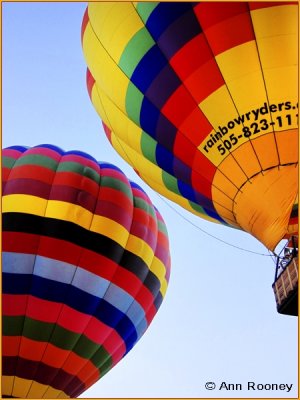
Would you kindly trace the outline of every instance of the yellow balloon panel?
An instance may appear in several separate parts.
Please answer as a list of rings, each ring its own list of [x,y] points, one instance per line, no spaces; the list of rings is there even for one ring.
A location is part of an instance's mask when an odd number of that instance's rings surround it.
[[[118,64],[125,46],[138,31],[144,27],[144,25],[141,20],[137,17],[136,11],[134,7],[131,3],[117,4],[113,2],[103,2],[102,4],[103,8],[98,9],[97,4],[90,3],[89,10],[90,21],[99,42],[104,49],[109,49],[109,56]]]
[[[121,110],[125,111],[125,98],[128,85],[128,78],[120,70],[118,66],[115,62],[109,55],[107,51],[95,36],[94,32],[90,25],[87,25],[83,39],[83,45],[86,49],[85,54],[87,61],[94,66],[90,69],[93,76],[97,81],[98,86],[104,90],[110,98],[113,98],[115,102]]]

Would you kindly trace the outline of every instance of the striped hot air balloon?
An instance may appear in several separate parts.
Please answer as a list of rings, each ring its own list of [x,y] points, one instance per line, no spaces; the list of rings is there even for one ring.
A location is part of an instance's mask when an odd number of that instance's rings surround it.
[[[101,377],[129,352],[148,327],[159,308],[166,292],[170,270],[170,257],[167,231],[163,219],[146,194],[138,185],[132,182],[114,165],[97,161],[87,154],[77,151],[66,152],[52,145],[42,145],[32,148],[15,146],[4,149],[2,154],[3,200],[2,206],[3,250],[3,292],[2,299],[3,321],[3,342],[2,397],[53,398],[76,397]]]

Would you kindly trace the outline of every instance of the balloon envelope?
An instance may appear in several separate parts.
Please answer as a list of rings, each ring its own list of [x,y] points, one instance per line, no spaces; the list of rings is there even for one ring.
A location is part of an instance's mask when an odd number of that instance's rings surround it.
[[[282,238],[298,231],[298,2],[162,2],[90,2],[83,19],[82,30],[82,45],[88,67],[87,82],[91,99],[103,121],[107,137],[118,152],[152,188],[194,213],[209,220],[249,232],[272,250]]]
[[[148,327],[160,306],[166,292],[170,270],[170,258],[167,231],[162,217],[143,190],[136,184],[132,182],[114,165],[97,161],[87,154],[76,151],[65,152],[57,147],[48,144],[27,149],[21,146],[15,146],[4,149],[2,154],[3,192],[2,214],[3,230],[3,292],[2,299],[3,321],[3,344],[2,393],[3,397],[56,398],[76,397],[112,368],[136,343]]]

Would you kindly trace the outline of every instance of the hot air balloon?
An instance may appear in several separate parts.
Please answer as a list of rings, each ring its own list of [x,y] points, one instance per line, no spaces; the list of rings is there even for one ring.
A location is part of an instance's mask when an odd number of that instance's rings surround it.
[[[79,151],[66,152],[53,145],[42,145],[34,147],[12,146],[3,150],[3,216],[3,292],[2,299],[3,321],[3,340],[2,397],[55,398],[76,397],[106,373],[129,352],[148,327],[159,308],[165,295],[170,273],[170,257],[167,231],[163,219],[146,194],[137,184],[130,182],[120,169],[111,164],[97,161],[89,155]]]
[[[248,232],[273,252],[280,241],[298,236],[298,2],[90,2],[82,22],[82,46],[88,68],[87,85],[92,102],[103,122],[106,135],[114,148],[152,188],[196,215],[211,221]]]

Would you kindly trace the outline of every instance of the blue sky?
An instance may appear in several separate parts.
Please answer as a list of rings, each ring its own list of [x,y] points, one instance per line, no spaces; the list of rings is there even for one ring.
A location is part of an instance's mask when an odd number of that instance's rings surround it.
[[[127,397],[270,398],[291,398],[297,396],[297,319],[277,314],[271,285],[274,278],[274,263],[270,257],[242,251],[223,243],[204,233],[203,230],[233,245],[259,253],[267,254],[266,250],[257,240],[242,232],[212,224],[195,217],[153,192],[116,153],[105,138],[100,120],[89,99],[85,83],[85,73],[86,67],[81,47],[80,35],[81,21],[87,3],[49,3],[3,2],[2,7],[3,29],[2,50],[3,54],[2,77],[3,91],[2,147],[18,144],[32,146],[43,143],[52,143],[67,150],[76,149],[87,152],[99,160],[113,163],[120,167],[130,179],[140,184],[147,192],[163,216],[168,228],[172,258],[172,269],[170,283],[165,300],[147,332],[128,355],[100,381],[82,395],[82,397]],[[293,384],[292,391],[247,390],[247,381],[259,384]],[[222,382],[241,384],[243,389],[238,391],[219,389]],[[204,384],[213,380],[217,386],[216,390],[207,391]]]

